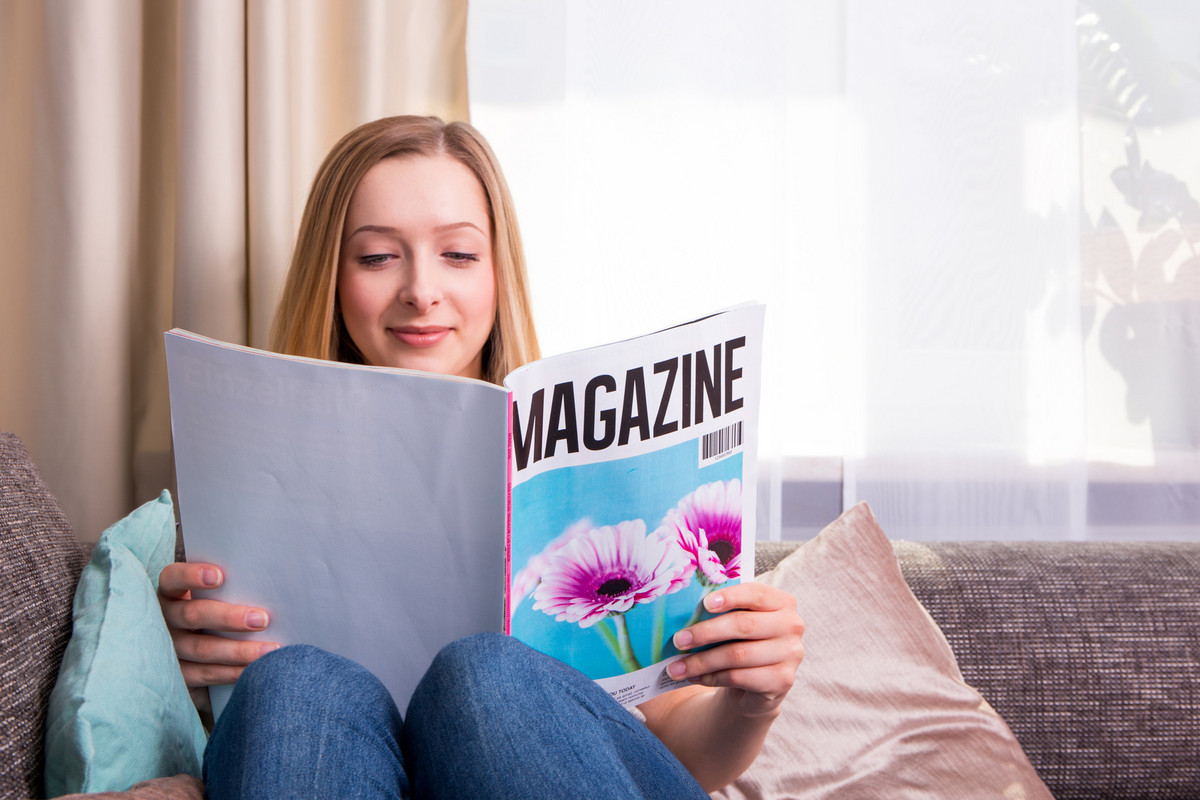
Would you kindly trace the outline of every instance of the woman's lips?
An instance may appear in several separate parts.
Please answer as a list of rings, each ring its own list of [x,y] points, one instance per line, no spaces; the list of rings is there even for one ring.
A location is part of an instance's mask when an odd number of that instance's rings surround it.
[[[411,347],[420,348],[431,347],[439,343],[449,335],[451,329],[444,327],[427,327],[405,326],[388,329],[389,333],[399,341]]]

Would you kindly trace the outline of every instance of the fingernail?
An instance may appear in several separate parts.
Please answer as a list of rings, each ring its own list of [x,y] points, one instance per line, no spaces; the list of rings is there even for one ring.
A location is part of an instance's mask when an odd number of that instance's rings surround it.
[[[208,587],[215,587],[219,585],[221,578],[218,570],[211,568],[205,568],[200,571],[200,580],[203,586]]]
[[[688,630],[684,629],[675,633],[673,637],[673,642],[676,648],[681,650],[690,647],[693,641],[693,634]]]
[[[279,649],[280,645],[272,643],[270,644],[265,644],[260,647],[258,655],[261,657],[266,654],[275,650]]]
[[[679,679],[686,671],[686,665],[681,661],[674,661],[668,667],[668,673],[674,678]]]
[[[706,609],[712,612],[716,612],[724,606],[725,602],[724,596],[720,593],[708,595],[705,599],[705,605]]]
[[[246,626],[254,630],[262,630],[268,625],[268,618],[265,612],[259,611],[250,611],[245,616],[245,622]]]

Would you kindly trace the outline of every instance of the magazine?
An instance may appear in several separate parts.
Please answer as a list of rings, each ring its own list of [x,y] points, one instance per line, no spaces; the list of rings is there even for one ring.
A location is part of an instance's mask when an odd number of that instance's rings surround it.
[[[724,583],[753,577],[757,417],[764,307],[749,303],[639,338],[542,359],[511,372],[503,387],[466,378],[281,355],[172,330],[166,340],[179,509],[188,560],[222,565],[226,582],[205,596],[264,607],[272,618],[266,631],[245,638],[316,645],[355,660],[379,676],[402,709],[441,646],[473,632],[504,632],[577,668],[627,706],[681,685],[666,674],[666,664],[680,656],[670,643],[674,632],[701,618],[703,596]],[[214,712],[220,714],[230,687],[213,687]]]

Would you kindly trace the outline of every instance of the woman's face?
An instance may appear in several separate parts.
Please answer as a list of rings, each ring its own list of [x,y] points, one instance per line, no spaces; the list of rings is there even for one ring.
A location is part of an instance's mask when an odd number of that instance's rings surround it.
[[[368,364],[415,369],[475,378],[482,378],[482,349],[490,334],[497,309],[488,206],[481,184],[466,166],[446,155],[389,157],[368,170],[352,196],[343,227],[337,286],[339,307],[348,333]]]

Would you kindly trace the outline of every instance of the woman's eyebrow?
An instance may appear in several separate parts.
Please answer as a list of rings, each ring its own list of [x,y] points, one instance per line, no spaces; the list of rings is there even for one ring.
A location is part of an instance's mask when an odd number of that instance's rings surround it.
[[[450,223],[434,227],[434,231],[441,232],[469,227],[474,229],[481,233],[485,233],[479,226],[472,222],[468,221],[464,221],[460,222]]]
[[[397,228],[392,226],[371,224],[367,224],[359,227],[349,234],[346,238],[352,238],[362,232],[372,232],[388,234],[395,234],[399,232]],[[442,232],[464,228],[471,228],[481,233],[485,232],[479,226],[472,222],[468,221],[457,222],[440,225],[433,228],[434,232]]]
[[[373,232],[389,234],[394,234],[399,231],[395,227],[382,225],[367,224],[359,227],[349,234],[346,238],[352,238],[362,232]]]

